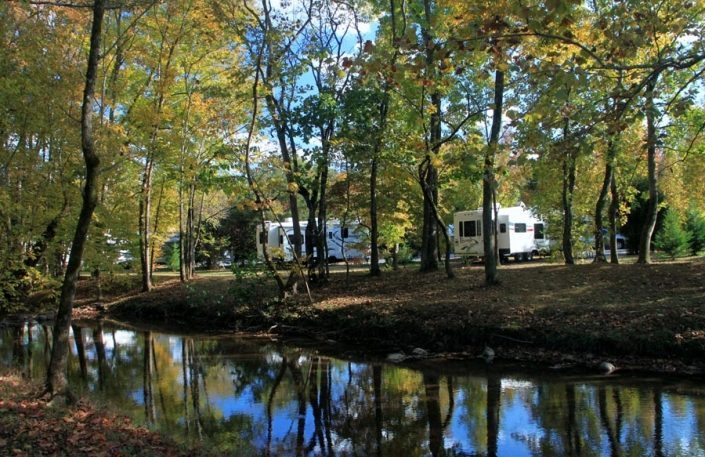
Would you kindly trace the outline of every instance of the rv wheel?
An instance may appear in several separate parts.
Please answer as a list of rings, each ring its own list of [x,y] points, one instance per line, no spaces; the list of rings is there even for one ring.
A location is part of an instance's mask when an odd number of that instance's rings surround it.
[[[515,253],[514,258],[516,262],[521,262],[522,258],[522,254],[516,254]]]

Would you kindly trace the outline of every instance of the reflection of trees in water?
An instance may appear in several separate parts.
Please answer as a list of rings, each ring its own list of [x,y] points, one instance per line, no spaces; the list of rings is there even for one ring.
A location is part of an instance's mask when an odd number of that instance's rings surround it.
[[[107,368],[106,363],[106,355],[103,328],[102,323],[98,323],[93,330],[93,340],[97,358],[98,382],[99,390],[105,390],[106,376],[106,372]]]
[[[23,342],[24,338],[24,331],[25,327],[24,323],[20,324],[16,324],[12,326],[12,360],[15,365],[20,367],[21,371],[24,372],[26,368],[25,367],[25,351]]]
[[[543,382],[513,384],[511,377],[502,381],[499,372],[489,369],[479,375],[445,376],[432,370],[420,371],[379,364],[361,364],[337,360],[286,347],[230,340],[205,340],[165,337],[148,331],[119,338],[107,327],[73,328],[75,350],[70,371],[73,380],[114,400],[123,408],[171,434],[189,441],[204,440],[220,454],[261,455],[434,455],[459,455],[494,456],[506,453],[506,439],[525,446],[531,456],[654,456],[679,455],[674,446],[681,445],[693,455],[703,453],[703,433],[672,441],[673,417],[684,417],[689,429],[702,430],[705,423],[705,403],[701,398],[672,395],[658,387],[629,387],[595,381],[580,383],[565,378]],[[37,374],[42,367],[42,346],[47,342],[41,325],[21,328],[8,328],[3,332],[4,360],[23,364],[23,372]],[[517,421],[507,417],[516,411],[529,416],[531,428],[508,430]]]
[[[154,424],[156,417],[156,412],[153,391],[153,369],[154,365],[153,361],[152,340],[152,336],[151,332],[143,332],[143,399],[145,411],[145,419],[148,424]]]
[[[487,394],[486,407],[487,429],[487,453],[488,457],[497,457],[498,449],[498,440],[500,424],[501,392],[501,378],[494,370],[490,369],[487,375]]]
[[[81,379],[82,383],[85,384],[88,382],[88,366],[86,357],[85,342],[83,337],[83,333],[82,328],[74,323],[72,327],[74,342],[76,347],[76,351],[79,363]]]
[[[654,390],[653,395],[654,419],[654,457],[664,457],[663,448],[663,401],[661,388],[657,386]]]

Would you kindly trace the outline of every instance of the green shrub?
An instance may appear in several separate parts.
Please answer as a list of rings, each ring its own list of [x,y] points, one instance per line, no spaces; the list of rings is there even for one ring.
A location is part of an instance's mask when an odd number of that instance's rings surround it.
[[[671,259],[685,254],[689,247],[690,236],[683,228],[679,219],[678,214],[674,211],[670,210],[666,212],[661,229],[656,235],[654,242],[655,247],[659,250],[669,255]]]

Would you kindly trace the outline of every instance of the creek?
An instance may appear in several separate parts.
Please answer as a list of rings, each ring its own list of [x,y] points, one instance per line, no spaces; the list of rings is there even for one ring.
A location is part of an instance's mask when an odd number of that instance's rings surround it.
[[[110,324],[74,324],[68,372],[72,388],[147,426],[187,444],[201,443],[218,454],[246,456],[350,455],[369,456],[632,456],[705,456],[705,382],[620,372],[607,376],[585,373],[557,373],[542,367],[533,368],[464,362],[418,363],[403,366],[324,355],[314,347],[247,338],[191,336],[130,329]],[[0,328],[0,367],[18,369],[26,377],[42,382],[49,356],[51,327],[34,322]]]

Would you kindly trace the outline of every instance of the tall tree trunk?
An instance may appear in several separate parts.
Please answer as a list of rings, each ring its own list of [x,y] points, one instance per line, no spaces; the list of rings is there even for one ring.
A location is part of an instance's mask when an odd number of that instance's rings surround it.
[[[315,239],[318,252],[318,257],[317,266],[319,279],[327,280],[327,269],[328,259],[327,238],[326,234],[327,230],[327,204],[326,189],[328,178],[328,160],[329,150],[328,141],[326,138],[323,150],[323,154],[324,158],[321,165],[320,185],[319,186],[318,221],[316,237]]]
[[[496,221],[493,217],[494,213],[495,164],[496,154],[498,149],[501,130],[503,105],[504,85],[504,71],[496,70],[495,74],[494,97],[494,108],[489,143],[485,153],[484,161],[483,182],[482,220],[485,280],[486,285],[497,285],[497,262],[495,241],[496,227]]]
[[[421,183],[422,189],[429,189],[423,192],[424,202],[422,237],[421,262],[420,271],[425,272],[437,271],[439,266],[438,263],[438,235],[437,231],[438,225],[434,216],[434,209],[436,206],[438,195],[437,187],[438,179],[438,173],[431,160],[431,155],[427,155],[426,173],[423,173],[425,181]],[[435,138],[434,134],[431,138]]]
[[[595,208],[594,219],[595,223],[594,238],[594,244],[595,254],[594,263],[602,263],[606,262],[604,250],[604,230],[603,215],[609,190],[613,179],[614,159],[616,151],[616,146],[613,138],[608,139],[606,159],[605,171],[602,185],[598,197]],[[612,251],[615,251],[615,246],[611,243]]]
[[[89,53],[82,104],[81,121],[81,138],[82,150],[86,167],[86,175],[81,208],[71,249],[68,265],[62,286],[57,315],[55,320],[51,358],[47,373],[46,392],[52,397],[62,393],[71,398],[66,374],[69,348],[69,330],[77,280],[79,276],[83,252],[93,212],[97,204],[97,178],[100,161],[94,149],[92,122],[92,107],[100,49],[102,23],[105,9],[104,0],[95,0],[93,6],[93,20],[91,29]]]
[[[438,209],[434,202],[438,199],[433,196],[433,190],[427,184],[427,174],[433,172],[431,161],[431,157],[427,155],[424,161],[419,166],[419,181],[425,196],[427,196],[427,201],[430,203],[429,208],[431,212],[431,217],[433,218],[436,228],[441,230],[445,243],[445,270],[448,278],[451,279],[455,277],[450,263],[451,243],[446,226],[439,214]]]
[[[428,170],[424,174],[426,181],[421,184],[423,195],[423,220],[421,258],[420,272],[438,271],[438,250],[437,225],[434,215],[433,206],[437,207],[438,199],[438,172],[431,159],[431,155],[437,156],[440,149],[441,131],[441,121],[442,105],[441,96],[437,89],[433,88],[430,95],[431,105],[433,109],[429,121],[429,134],[427,140],[427,152],[425,160],[428,160],[427,166]],[[435,52],[436,47],[432,34],[432,0],[423,0],[425,22],[421,30],[425,52],[426,68],[426,78],[432,81],[437,81],[436,57]]]
[[[646,219],[643,226],[639,242],[639,250],[637,263],[643,264],[647,264],[651,263],[650,245],[657,219],[658,209],[658,177],[656,167],[656,144],[657,138],[655,121],[656,122],[657,109],[654,103],[654,91],[659,75],[657,72],[649,80],[646,86],[646,102],[645,107],[647,123],[647,150],[648,172],[648,183],[649,199],[647,209]]]
[[[576,160],[574,148],[569,142],[568,138],[570,125],[567,118],[564,123],[563,134],[563,146],[564,149],[562,187],[563,232],[562,247],[565,264],[572,265],[575,263],[573,255],[572,244],[573,207],[572,206],[576,175]]]
[[[261,193],[252,173],[250,162],[250,149],[258,113],[258,89],[260,81],[261,69],[261,63],[263,48],[260,48],[256,61],[255,78],[252,87],[252,114],[249,123],[244,155],[245,157],[245,172],[249,188],[254,193],[256,209],[259,215],[260,231],[265,235],[265,241],[262,245],[263,254],[265,263],[269,271],[276,282],[279,292],[280,299],[286,298],[286,286],[269,254],[267,241],[268,228],[265,221],[265,203]],[[258,238],[257,242],[261,242]]]
[[[264,98],[274,126],[285,169],[285,175],[288,187],[289,205],[289,209],[292,217],[293,235],[293,252],[295,257],[300,258],[302,254],[302,247],[300,219],[297,196],[298,188],[299,184],[296,179],[295,173],[296,169],[294,157],[296,151],[291,149],[287,141],[287,132],[289,129],[288,121],[279,104],[275,97],[270,92]],[[269,81],[272,75],[272,63],[268,62],[266,66],[267,81]],[[271,26],[269,16],[268,10],[265,9],[267,23]]]
[[[184,199],[183,182],[181,182],[179,186],[179,238],[178,242],[179,256],[179,271],[180,281],[183,283],[188,281],[186,267],[186,261],[185,249],[186,245],[185,240],[186,229],[185,231],[184,208]]]
[[[616,180],[615,171],[613,168],[613,174],[610,186],[611,200],[609,210],[610,240],[610,244],[613,248],[610,254],[610,262],[614,264],[619,264],[619,258],[617,254],[617,243],[618,221],[619,197]]]
[[[159,192],[159,196],[157,200],[157,208],[156,206],[154,221],[152,230],[152,234],[156,236],[159,229],[159,225],[161,217],[163,197],[165,184],[166,179],[164,178],[161,183]],[[156,249],[152,248],[150,251],[150,273],[152,276],[155,264]],[[151,279],[153,282],[153,276]]]
[[[195,205],[196,189],[195,182],[192,181],[189,186],[188,193],[187,221],[186,226],[186,247],[187,251],[186,258],[187,259],[186,272],[187,279],[190,280],[194,278],[196,264],[195,253],[196,236],[195,229],[196,212]]]
[[[381,276],[381,271],[379,264],[379,248],[378,241],[379,235],[378,220],[377,185],[378,163],[378,151],[374,151],[371,163],[370,178],[370,246],[371,250],[370,257],[370,276]],[[378,140],[381,142],[381,138]]]
[[[140,258],[142,285],[142,291],[146,292],[152,290],[152,276],[150,259],[151,231],[150,222],[152,182],[152,176],[154,161],[151,157],[147,159],[143,173],[139,205]]]

